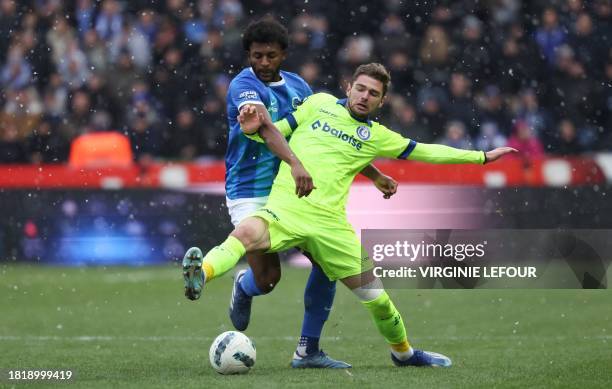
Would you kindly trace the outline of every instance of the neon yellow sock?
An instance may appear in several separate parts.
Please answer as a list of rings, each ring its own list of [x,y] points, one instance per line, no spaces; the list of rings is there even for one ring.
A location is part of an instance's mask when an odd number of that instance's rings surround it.
[[[410,348],[407,338],[406,332],[402,318],[399,312],[395,307],[387,293],[383,292],[380,296],[373,300],[369,301],[363,301],[364,306],[368,309],[380,333],[395,351],[408,351]]]
[[[241,257],[245,254],[246,250],[243,244],[236,238],[230,235],[224,242],[210,250],[204,257],[202,267],[205,273],[206,281],[209,281],[224,274],[235,266]]]

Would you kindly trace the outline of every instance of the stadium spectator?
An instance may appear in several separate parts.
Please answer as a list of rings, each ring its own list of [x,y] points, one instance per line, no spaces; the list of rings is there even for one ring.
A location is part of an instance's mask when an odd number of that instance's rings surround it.
[[[535,158],[541,158],[544,154],[544,148],[540,140],[536,137],[532,128],[524,121],[517,121],[514,126],[513,133],[508,140],[508,146],[519,150],[519,156],[524,159]]]
[[[480,132],[476,138],[475,143],[476,149],[485,150],[492,148],[502,147],[507,145],[507,139],[500,131],[498,126],[493,122],[484,122],[480,127]]]
[[[390,104],[392,112],[390,119],[390,128],[400,133],[404,136],[419,142],[430,143],[434,141],[434,135],[429,129],[417,121],[417,115],[416,108],[404,97],[400,95],[390,96]]]
[[[20,141],[17,126],[14,122],[6,122],[0,124],[0,163],[23,163],[27,162],[27,153],[25,149],[24,144]]]
[[[201,126],[197,121],[194,112],[190,109],[186,108],[182,108],[177,114],[174,121],[175,125],[175,131],[173,131],[171,141],[166,142],[166,155],[182,160],[193,160],[199,153],[198,143],[193,141],[198,138]]]
[[[575,124],[569,119],[564,119],[559,122],[557,133],[557,141],[553,150],[554,154],[567,155],[573,155],[578,154],[583,151],[577,135],[577,130]]]
[[[146,92],[148,101],[157,116],[165,140],[175,139],[172,132],[177,130],[176,121],[180,112],[191,109],[201,130],[199,136],[187,136],[198,151],[192,158],[221,158],[225,146],[223,108],[225,101],[219,76],[229,74],[243,66],[240,31],[250,20],[269,11],[289,21],[291,38],[287,70],[301,73],[316,90],[343,94],[346,81],[355,65],[372,60],[381,61],[391,70],[393,85],[389,98],[403,97],[380,112],[420,139],[432,141],[442,136],[448,120],[463,121],[468,135],[477,141],[485,123],[493,123],[503,137],[511,134],[512,120],[526,121],[547,153],[555,150],[560,120],[571,119],[582,152],[612,148],[612,124],[608,82],[612,56],[612,6],[609,0],[569,0],[554,2],[509,0],[489,2],[464,1],[421,3],[386,1],[375,7],[357,1],[356,11],[348,15],[344,4],[319,0],[280,3],[267,0],[184,1],[170,0],[162,2],[102,0],[16,2],[12,0],[0,0],[0,50],[1,120],[15,122],[24,150],[29,150],[27,138],[41,115],[58,120],[58,130],[69,142],[90,124],[93,112],[102,110],[111,115],[111,127],[128,133],[134,120],[130,115],[136,90]],[[185,158],[188,154],[161,148],[154,157]],[[87,114],[74,106],[89,99]],[[27,108],[20,109],[21,99],[25,99]]]
[[[437,143],[456,148],[465,149],[469,150],[474,148],[469,136],[466,131],[465,125],[459,121],[449,121],[445,127],[445,133],[443,137],[439,138],[436,142]]]
[[[15,45],[10,48],[8,56],[8,60],[2,69],[0,80],[3,88],[4,88],[9,92],[18,90],[24,88],[30,84],[32,80],[32,72],[30,64],[26,60],[23,55],[23,51],[22,47],[18,45]]]
[[[53,20],[53,24],[46,34],[46,40],[51,49],[52,60],[56,66],[59,66],[64,60],[70,44],[75,41],[76,35],[73,28],[69,24],[67,19],[62,16],[56,16]]]
[[[415,71],[415,79],[419,84],[434,85],[438,86],[443,84],[448,81],[450,68],[451,54],[451,44],[450,39],[446,31],[442,27],[435,25],[431,25],[426,31],[419,50],[419,62]]]
[[[70,107],[68,115],[62,120],[61,133],[69,139],[72,139],[76,136],[80,135],[91,120],[91,98],[86,90],[77,90],[72,93],[72,97],[70,103]]]
[[[100,38],[105,41],[109,42],[116,38],[116,36],[120,34],[123,26],[123,16],[120,11],[120,3],[115,0],[105,0],[102,4],[101,10],[98,15],[95,22],[95,28]]]
[[[526,88],[520,92],[515,115],[513,121],[521,120],[526,122],[534,131],[537,135],[545,144],[549,144],[552,138],[550,129],[553,128],[553,123],[548,112],[541,107],[536,92],[531,88]]]
[[[94,29],[90,29],[83,33],[83,51],[87,61],[90,65],[91,71],[95,73],[103,73],[107,71],[110,65],[110,61],[105,43],[99,39],[97,32]]]
[[[68,44],[63,57],[58,64],[58,71],[67,86],[70,90],[74,90],[80,88],[85,84],[90,73],[85,54],[81,50],[76,39],[72,39]]]
[[[49,82],[43,92],[43,100],[44,110],[46,114],[60,121],[66,114],[67,110],[68,92],[63,83],[58,73],[52,73],[49,78]]]
[[[58,163],[67,159],[69,148],[69,141],[58,131],[57,120],[47,115],[26,139],[27,150],[29,154],[29,162],[36,163]]]
[[[447,120],[444,108],[446,100],[445,92],[440,88],[424,88],[420,90],[417,97],[418,101],[418,108],[420,112],[418,118],[419,118],[418,123],[429,130],[426,131],[430,134],[431,139],[435,139],[441,136],[444,130],[444,126]]]
[[[137,97],[129,109],[127,120],[129,128],[128,134],[134,155],[137,161],[146,164],[153,160],[162,150],[163,135],[159,116],[148,100],[144,97]]]
[[[446,111],[448,119],[453,119],[461,121],[468,128],[470,132],[475,132],[477,125],[477,117],[476,108],[473,101],[471,90],[471,80],[467,77],[465,73],[459,72],[455,72],[451,74],[449,88],[449,95],[450,97],[448,107]]]
[[[472,79],[479,79],[490,80],[492,77],[491,56],[489,50],[488,43],[491,39],[482,39],[484,34],[482,21],[476,15],[468,15],[463,18],[462,32],[456,59],[455,61],[462,70]]]
[[[508,31],[493,50],[495,54],[492,62],[493,72],[496,76],[496,81],[502,90],[515,93],[522,88],[533,86],[534,82],[545,77],[544,73],[548,70],[545,61],[541,55],[538,47],[532,40],[528,38],[523,27],[520,23],[515,23],[510,26]]]
[[[571,29],[571,32],[568,38],[568,44],[573,50],[575,54],[575,58],[581,63],[584,64],[587,70],[591,75],[598,71],[597,66],[600,63],[597,63],[595,58],[598,45],[602,43],[595,35],[595,31],[593,21],[591,15],[586,12],[582,12],[578,16]]]
[[[10,39],[6,39],[6,37],[10,37],[13,32],[18,31],[20,24],[20,19],[17,10],[17,2],[13,0],[0,0],[0,36],[5,37],[0,40],[0,61],[4,63],[7,55],[10,43]]]
[[[95,8],[92,0],[78,0],[76,5],[75,12],[75,16],[77,27],[77,31],[80,37],[84,37],[93,27],[93,22],[94,18]]]
[[[137,28],[133,26],[130,22],[124,21],[122,28],[117,34],[114,34],[108,45],[111,62],[115,62],[121,52],[127,52],[135,66],[140,69],[144,69],[151,64],[151,47],[147,36]]]
[[[477,104],[479,105],[479,119],[480,123],[491,122],[495,123],[503,134],[508,134],[510,131],[510,118],[505,106],[503,97],[498,86],[494,84],[489,84],[484,90],[477,100]]]
[[[557,54],[557,50],[566,40],[566,34],[563,28],[559,25],[558,14],[557,10],[552,7],[548,7],[542,12],[541,22],[541,26],[536,30],[535,39],[539,46],[542,54],[547,61],[551,66],[555,64]]]

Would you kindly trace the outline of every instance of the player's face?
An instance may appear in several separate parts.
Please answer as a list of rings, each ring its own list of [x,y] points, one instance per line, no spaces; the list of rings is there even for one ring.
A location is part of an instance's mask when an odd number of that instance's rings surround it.
[[[366,75],[361,75],[347,88],[348,106],[352,113],[359,117],[366,117],[375,111],[383,105],[383,83],[380,81]]]
[[[248,53],[248,60],[256,75],[262,82],[271,82],[280,80],[280,66],[286,57],[285,52],[278,43],[263,43],[253,42]]]

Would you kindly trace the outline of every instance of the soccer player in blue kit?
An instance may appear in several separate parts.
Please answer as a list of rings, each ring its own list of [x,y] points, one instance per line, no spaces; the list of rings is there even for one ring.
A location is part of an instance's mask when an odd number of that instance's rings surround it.
[[[278,121],[294,111],[306,97],[312,95],[312,90],[299,75],[280,70],[288,44],[288,32],[279,22],[270,18],[264,18],[249,25],[243,34],[243,46],[248,56],[250,67],[244,69],[231,81],[227,97],[227,112],[229,124],[228,148],[226,154],[226,200],[232,223],[236,226],[246,217],[266,204],[273,181],[278,171],[281,159],[289,164],[296,184],[296,196],[306,196],[314,189],[311,177],[291,151],[284,137],[277,131],[264,131],[260,134],[266,143],[259,143],[245,137],[236,118],[243,107],[252,106],[263,114],[269,115],[272,121]],[[330,281],[318,265],[314,264],[305,288],[304,299],[305,310],[300,340],[291,363],[293,368],[350,368],[350,364],[332,359],[319,349],[319,340],[323,326],[330,313],[336,289],[335,281]],[[253,253],[246,255],[250,268],[238,272],[235,277],[229,312],[232,323],[237,330],[245,330],[249,323],[253,296],[269,293],[279,281],[281,274],[278,254]],[[368,177],[387,198],[395,193],[397,186],[395,181],[381,173],[369,164],[361,173]],[[202,253],[198,250],[185,253],[185,260],[190,263],[195,258],[202,258]],[[200,298],[191,291],[186,291],[186,296],[193,300]]]

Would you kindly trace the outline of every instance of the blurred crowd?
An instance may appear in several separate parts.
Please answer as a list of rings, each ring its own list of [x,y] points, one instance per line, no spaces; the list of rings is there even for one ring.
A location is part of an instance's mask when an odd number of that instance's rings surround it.
[[[560,0],[556,1],[478,0],[413,2],[403,0],[360,1],[288,0],[156,0],[79,0],[68,2],[56,0],[0,1],[0,163],[49,163],[66,161],[72,139],[86,133],[111,130],[128,135],[136,159],[198,160],[223,158],[226,142],[225,96],[230,79],[246,65],[240,33],[251,20],[271,13],[289,28],[291,44],[284,69],[299,73],[315,90],[341,95],[356,65],[374,60],[384,63],[392,73],[392,89],[379,120],[416,141],[435,142],[468,149],[486,149],[503,145],[514,146],[531,158],[550,153],[566,155],[612,149],[612,0]]]

